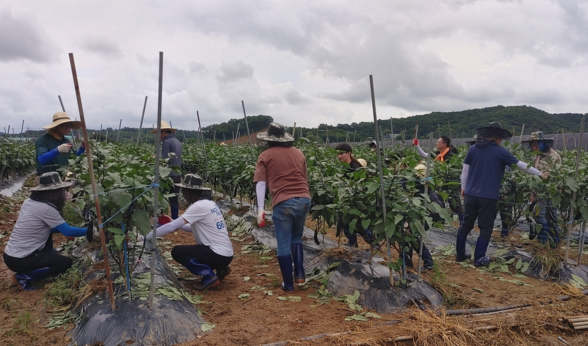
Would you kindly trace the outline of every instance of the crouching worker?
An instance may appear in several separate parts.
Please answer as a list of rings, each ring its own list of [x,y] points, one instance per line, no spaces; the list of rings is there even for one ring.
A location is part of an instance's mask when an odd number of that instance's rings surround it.
[[[65,204],[67,190],[72,186],[73,182],[62,182],[57,171],[41,174],[39,181],[39,185],[31,189],[31,196],[23,202],[16,224],[11,234],[3,256],[4,261],[9,269],[17,273],[12,278],[20,290],[30,290],[34,289],[32,282],[61,274],[72,266],[72,259],[58,254],[53,250],[52,233],[60,233],[66,236],[78,237],[87,235],[87,228],[70,227],[60,214]]]
[[[174,184],[180,188],[183,195],[190,205],[186,211],[176,219],[164,225],[157,228],[157,237],[162,236],[179,229],[192,233],[197,245],[179,245],[174,247],[171,252],[173,259],[189,270],[192,274],[202,276],[201,284],[194,288],[202,290],[218,285],[230,272],[229,265],[233,258],[233,249],[221,210],[212,199],[212,192],[210,188],[202,187],[202,178],[196,174],[186,174],[182,183]],[[153,231],[144,238],[152,239]]]

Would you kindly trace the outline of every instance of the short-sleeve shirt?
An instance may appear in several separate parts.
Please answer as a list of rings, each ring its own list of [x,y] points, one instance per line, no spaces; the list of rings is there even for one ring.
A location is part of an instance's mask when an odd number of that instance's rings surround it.
[[[162,146],[162,150],[161,154],[164,159],[169,158],[169,153],[173,153],[176,155],[169,160],[169,166],[181,166],[182,162],[181,157],[182,159],[182,146],[180,141],[176,138],[174,134],[169,134],[163,139]],[[170,174],[171,177],[178,177],[181,175],[172,171]]]
[[[207,246],[218,255],[229,257],[233,256],[233,247],[228,235],[228,231],[221,211],[215,202],[208,200],[199,200],[191,205],[181,216],[190,224],[194,238],[196,242]]]
[[[44,247],[51,233],[52,229],[66,222],[54,207],[42,202],[26,199],[22,204],[17,221],[5,249],[5,253],[12,257],[19,258],[23,258]]]
[[[505,167],[515,164],[519,161],[513,154],[493,141],[486,142],[478,143],[470,148],[463,163],[470,165],[468,177],[466,184],[465,194],[478,197],[498,200],[502,180],[504,175]]]
[[[266,181],[272,196],[272,205],[275,206],[283,201],[296,197],[310,198],[307,173],[307,166],[305,158],[302,152],[298,149],[294,147],[270,147],[259,155],[254,176],[254,182]]]
[[[35,144],[36,153],[35,160],[37,164],[36,169],[38,175],[49,172],[55,171],[62,166],[65,166],[69,164],[70,153],[59,153],[52,161],[45,165],[43,165],[38,161],[38,157],[48,152],[53,150],[62,144],[72,143],[64,135],[61,140],[58,139],[49,132],[46,133],[38,138]]]

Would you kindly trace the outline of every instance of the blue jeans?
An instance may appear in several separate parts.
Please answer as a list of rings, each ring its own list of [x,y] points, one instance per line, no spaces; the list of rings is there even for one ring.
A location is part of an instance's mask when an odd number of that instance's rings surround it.
[[[295,197],[281,202],[274,206],[273,211],[272,219],[274,223],[275,231],[277,242],[277,255],[282,256],[291,255],[291,244],[301,243],[302,236],[306,218],[310,205],[310,199],[303,197]]]
[[[535,223],[542,225],[542,228],[538,235],[538,240],[542,243],[547,243],[551,240],[556,245],[560,243],[560,233],[561,231],[557,223],[557,212],[551,205],[551,201],[546,204],[540,202],[536,202],[540,213],[535,214]]]

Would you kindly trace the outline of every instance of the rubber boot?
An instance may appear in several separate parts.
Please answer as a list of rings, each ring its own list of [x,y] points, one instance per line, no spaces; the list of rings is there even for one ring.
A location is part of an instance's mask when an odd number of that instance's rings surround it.
[[[170,207],[171,211],[171,218],[174,220],[178,218],[179,216],[179,206],[172,206]]]
[[[490,241],[486,239],[480,238],[478,238],[476,245],[474,256],[474,266],[479,267],[488,265],[490,262],[490,258],[486,256],[486,251],[488,247]]]
[[[219,279],[219,280],[223,281],[222,280],[231,273],[231,270],[229,266],[226,267],[222,269],[218,270],[217,271],[217,275]]]
[[[18,286],[19,290],[24,291],[34,290],[36,288],[32,285],[32,281],[41,280],[50,277],[51,275],[49,268],[50,267],[46,267],[22,273],[15,273],[12,279],[14,283]]]
[[[296,244],[291,244],[292,256],[293,261],[294,265],[294,283],[303,283],[306,281],[305,276],[304,264],[303,253],[303,247],[302,243],[294,243]]]
[[[471,258],[471,254],[466,251],[467,240],[467,236],[458,234],[457,236],[456,245],[456,261],[458,262],[462,262]]]
[[[358,246],[357,240],[357,236],[356,234],[352,234],[349,230],[349,226],[348,225],[343,228],[344,233],[348,240],[347,246],[357,248]]]
[[[199,290],[204,290],[210,287],[213,287],[220,284],[219,278],[209,266],[204,264],[199,263],[196,258],[193,258],[184,265],[192,274],[197,275],[202,275],[202,280],[200,285],[194,287]]]
[[[286,255],[284,256],[277,256],[278,261],[280,269],[282,274],[283,282],[281,285],[282,290],[286,292],[293,292],[294,290],[293,280],[292,263],[292,255]]]
[[[426,271],[427,270],[432,270],[434,267],[434,262],[431,254],[427,247],[423,244],[422,255],[423,265],[422,269]]]

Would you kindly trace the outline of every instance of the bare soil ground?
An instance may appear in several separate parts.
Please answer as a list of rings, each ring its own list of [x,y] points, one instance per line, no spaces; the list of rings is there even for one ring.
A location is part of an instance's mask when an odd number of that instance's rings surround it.
[[[452,317],[411,309],[395,314],[378,314],[381,318],[369,318],[368,322],[344,321],[357,312],[344,303],[330,299],[327,304],[318,305],[317,300],[309,297],[320,288],[318,283],[311,284],[308,289],[286,294],[279,288],[281,277],[274,253],[269,258],[241,251],[242,245],[254,240],[249,238],[242,241],[233,241],[235,257],[231,265],[232,272],[221,284],[203,293],[206,303],[197,305],[206,320],[215,325],[214,329],[195,341],[184,345],[256,345],[286,341],[298,345],[488,345],[565,345],[558,337],[562,338],[571,345],[588,345],[588,334],[564,329],[571,327],[566,322],[557,320],[567,316],[588,315],[588,299],[580,295],[578,290],[531,278],[516,278],[532,286],[523,286],[498,280],[494,276],[454,262],[452,257],[437,258],[437,271],[423,272],[426,279],[445,291],[455,304],[451,308],[471,308],[500,306],[530,303],[531,307],[500,314]],[[50,282],[38,284],[36,291],[19,292],[11,280],[12,272],[0,261],[0,345],[65,345],[70,340],[66,334],[74,325],[52,330],[44,328],[52,314],[53,308],[44,305],[44,294]],[[12,201],[13,205],[0,214],[0,252],[3,251],[15,221],[20,204]],[[174,244],[194,244],[192,234],[178,231],[164,237],[163,246],[168,252]],[[188,271],[181,269],[180,276],[188,290],[192,290],[193,277]],[[567,301],[548,304],[553,298],[569,293],[574,297]],[[310,340],[302,339],[325,333],[332,335]],[[328,229],[326,236],[336,240],[334,229]],[[56,240],[57,245],[66,239],[58,236]],[[504,278],[515,279],[505,273],[500,273]],[[367,244],[361,243],[360,248],[367,249]],[[290,297],[286,302],[277,297]],[[307,225],[313,228],[315,224],[309,221]],[[4,200],[2,205],[6,206],[10,201]]]

